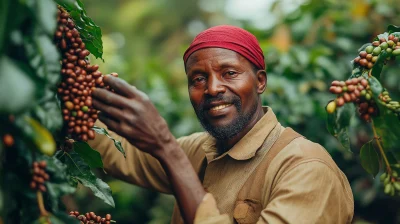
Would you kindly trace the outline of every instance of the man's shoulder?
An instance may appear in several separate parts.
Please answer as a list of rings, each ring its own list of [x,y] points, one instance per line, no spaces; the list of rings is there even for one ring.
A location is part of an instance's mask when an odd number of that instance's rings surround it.
[[[320,163],[324,164],[330,168],[334,172],[340,175],[341,171],[340,170],[330,155],[324,147],[303,137],[299,137],[292,141],[277,154],[275,158],[271,163],[271,167],[275,167],[276,170],[287,171],[292,168],[299,165],[309,163]]]
[[[210,135],[206,132],[197,132],[190,135],[181,137],[177,139],[178,142],[181,148],[185,151],[188,156],[195,154],[203,153],[202,147],[205,141],[206,142],[210,137]]]

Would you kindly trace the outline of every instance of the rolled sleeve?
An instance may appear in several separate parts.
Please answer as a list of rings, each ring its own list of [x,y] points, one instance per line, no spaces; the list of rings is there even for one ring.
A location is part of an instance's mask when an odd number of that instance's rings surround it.
[[[114,138],[120,141],[127,157],[124,158],[123,154],[117,150],[113,141],[104,135],[96,134],[95,140],[88,141],[88,144],[94,149],[98,151],[103,159],[104,168],[106,172],[119,179],[140,186],[156,190],[165,193],[171,193],[168,179],[160,163],[153,157],[149,154],[142,152],[132,145],[125,139],[113,132],[108,130],[109,134]],[[103,128],[107,128],[104,124],[97,120],[96,126]]]

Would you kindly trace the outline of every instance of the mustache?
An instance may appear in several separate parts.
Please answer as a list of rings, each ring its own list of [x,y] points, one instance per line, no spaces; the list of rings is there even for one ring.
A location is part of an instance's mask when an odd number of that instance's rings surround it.
[[[218,96],[211,97],[209,96],[205,98],[203,102],[200,103],[197,109],[200,110],[204,111],[205,110],[208,108],[210,108],[212,103],[215,102],[223,102],[235,105],[236,107],[240,107],[241,104],[240,97],[239,97],[235,95],[229,96],[225,96],[221,94],[216,95]]]

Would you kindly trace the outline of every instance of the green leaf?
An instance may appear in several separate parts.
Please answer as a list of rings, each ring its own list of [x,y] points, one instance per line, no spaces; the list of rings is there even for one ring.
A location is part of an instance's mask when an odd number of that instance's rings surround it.
[[[388,55],[386,51],[382,50],[382,51],[379,55],[377,60],[374,64],[372,68],[371,74],[378,79],[380,79],[380,75],[382,71],[384,64],[385,61]]]
[[[383,88],[381,84],[378,79],[373,76],[372,76],[367,79],[369,83],[371,90],[373,94],[373,96],[375,100],[379,100],[378,97],[382,92],[383,90]]]
[[[97,58],[102,58],[103,50],[102,35],[100,27],[95,24],[86,14],[83,3],[79,0],[76,0],[76,4],[69,4],[69,2],[60,0],[56,0],[56,2],[68,11],[71,17],[75,23],[77,29],[80,33],[81,37],[85,44],[87,49]]]
[[[391,24],[391,25],[388,26],[387,31],[390,33],[396,32],[400,32],[400,26],[396,26]]]
[[[78,153],[88,165],[92,168],[103,168],[103,164],[102,159],[100,153],[94,150],[85,142],[74,142],[73,147],[74,151]]]
[[[6,56],[2,56],[0,59],[0,113],[17,113],[30,108],[33,104],[35,96],[35,85],[29,77],[30,75],[23,70],[12,60]]]
[[[341,129],[337,136],[337,138],[345,150],[350,151],[348,152],[352,152],[351,150],[350,143],[350,139],[348,133],[348,129],[346,128],[342,129]]]
[[[349,136],[348,135],[348,128],[350,124],[350,121],[354,112],[354,106],[351,104],[346,104],[336,109],[335,113],[331,114],[327,113],[327,126],[328,132],[336,138],[337,138],[344,148],[345,149],[351,152]]]
[[[52,40],[49,36],[41,34],[43,35],[36,35],[32,37],[28,37],[24,39],[24,45],[30,65],[35,70],[36,74],[39,78],[44,79],[54,88],[61,78],[60,69],[61,71],[60,59],[60,55],[57,49]]]
[[[44,127],[50,131],[53,135],[62,128],[63,122],[62,114],[59,106],[55,99],[55,96],[52,96],[53,100],[49,100],[43,103],[36,106],[32,112],[33,112],[33,114]]]
[[[92,128],[96,133],[105,135],[114,141],[114,144],[116,147],[124,156],[126,159],[126,155],[124,150],[120,141],[116,140],[112,137],[109,134],[106,129],[95,126]]]
[[[45,160],[47,163],[46,170],[50,176],[50,180],[46,182],[46,186],[48,194],[47,201],[48,199],[49,204],[53,211],[57,211],[59,207],[58,205],[60,197],[64,195],[74,193],[77,187],[71,185],[67,182],[66,165],[65,165],[55,157],[41,156],[37,160]]]
[[[362,146],[360,153],[361,164],[364,169],[369,173],[373,175],[374,177],[378,174],[379,170],[379,158],[378,154],[374,149],[372,140]]]
[[[107,204],[115,208],[115,204],[112,195],[110,187],[104,182],[98,178],[92,173],[90,168],[84,161],[76,152],[72,152],[68,153],[64,151],[56,153],[56,157],[65,164],[67,165],[67,173],[72,180],[73,181],[79,181],[83,185],[91,189],[95,196],[101,199]]]
[[[399,148],[400,142],[400,121],[398,117],[391,113],[384,107],[378,104],[380,111],[380,115],[373,118],[373,124],[375,127],[378,137],[380,137],[380,141],[382,142],[383,149],[386,151],[390,151],[400,164],[400,152]]]

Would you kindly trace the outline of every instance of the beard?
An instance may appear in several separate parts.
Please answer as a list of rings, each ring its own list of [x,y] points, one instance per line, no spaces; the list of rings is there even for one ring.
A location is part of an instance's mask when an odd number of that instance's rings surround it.
[[[196,114],[200,122],[203,127],[210,135],[219,140],[226,140],[231,138],[235,136],[243,130],[248,124],[257,110],[257,103],[255,102],[252,106],[251,110],[247,114],[243,112],[242,107],[241,99],[237,95],[233,95],[229,97],[224,97],[220,94],[215,97],[209,97],[207,98],[197,106],[193,105]],[[204,108],[206,104],[207,105],[215,101],[221,101],[232,104],[236,108],[238,115],[237,119],[226,125],[222,126],[215,126],[211,124],[207,118],[207,114],[208,110]]]

